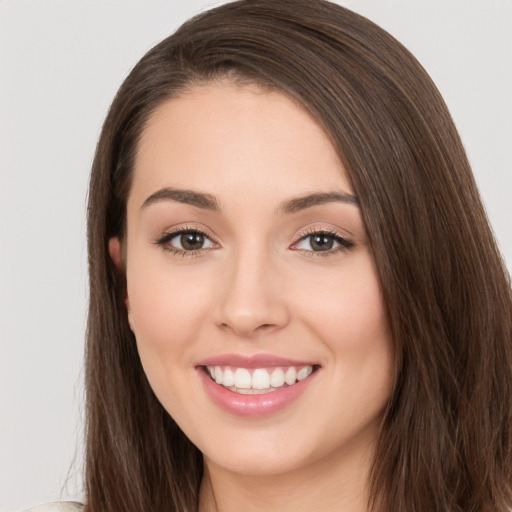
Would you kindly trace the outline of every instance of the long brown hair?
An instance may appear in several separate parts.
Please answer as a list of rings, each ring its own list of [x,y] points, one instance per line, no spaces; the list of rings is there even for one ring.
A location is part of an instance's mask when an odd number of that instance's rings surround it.
[[[323,128],[336,147],[359,199],[387,306],[396,354],[395,383],[379,436],[369,483],[371,501],[387,512],[448,511],[506,511],[512,506],[512,361],[511,357],[512,307],[510,281],[495,244],[459,137],[443,100],[425,71],[407,50],[378,26],[346,9],[322,0],[248,0],[227,4],[193,18],[143,57],[122,85],[109,111],[97,148],[90,183],[88,217],[90,288],[86,367],[87,417],[86,489],[88,511],[195,512],[202,473],[202,457],[155,398],[142,369],[124,305],[125,277],[108,258],[108,239],[124,235],[126,205],[137,142],[151,113],[167,100],[197,84],[227,76],[234,80],[253,82],[287,94],[303,105]]]

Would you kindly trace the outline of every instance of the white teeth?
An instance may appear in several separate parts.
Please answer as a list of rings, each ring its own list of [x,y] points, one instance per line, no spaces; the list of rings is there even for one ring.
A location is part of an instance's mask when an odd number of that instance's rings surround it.
[[[310,366],[306,367],[304,367],[300,369],[297,373],[297,380],[299,381],[303,380],[309,376],[312,372],[312,367]]]
[[[295,368],[293,367],[289,367],[286,372],[285,377],[285,382],[289,385],[293,385],[296,381],[297,373]]]
[[[228,388],[231,390],[235,391],[236,393],[243,394],[265,394],[269,392],[277,391],[277,388],[270,388],[267,390],[259,390],[251,388],[250,389],[246,389]]]
[[[224,370],[224,371],[222,384],[227,387],[232,386],[234,386],[235,382],[234,372],[230,369],[228,368]]]
[[[252,374],[247,368],[239,368],[215,366],[208,366],[207,370],[212,379],[218,384],[230,389],[230,390],[244,394],[256,394],[274,391],[286,385],[290,386],[299,381],[306,379],[313,371],[313,366],[308,366],[297,368],[294,367],[260,368],[252,370]]]
[[[252,380],[252,388],[260,390],[263,389],[268,389],[270,386],[270,377],[267,371],[263,369],[257,369],[253,371]]]
[[[241,389],[250,389],[252,382],[251,376],[248,370],[244,368],[237,368],[234,374],[234,387]]]
[[[270,385],[275,388],[283,386],[285,382],[285,378],[283,370],[280,368],[276,368],[272,373],[270,377]]]

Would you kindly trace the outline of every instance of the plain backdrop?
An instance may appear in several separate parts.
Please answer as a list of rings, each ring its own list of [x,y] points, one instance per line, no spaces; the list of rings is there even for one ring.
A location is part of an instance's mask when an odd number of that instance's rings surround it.
[[[0,400],[0,511],[11,512],[42,502],[81,497],[83,387],[81,370],[87,298],[87,273],[84,217],[88,174],[101,125],[112,97],[131,67],[152,46],[174,30],[184,20],[203,9],[222,2],[167,0],[4,0],[0,2]],[[434,79],[445,98],[464,141],[494,229],[510,270],[512,266],[512,150],[512,0],[356,0],[339,2],[359,12],[386,28],[415,54]]]

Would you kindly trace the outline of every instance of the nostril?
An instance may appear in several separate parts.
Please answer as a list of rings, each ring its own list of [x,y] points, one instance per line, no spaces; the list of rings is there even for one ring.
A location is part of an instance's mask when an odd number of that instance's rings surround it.
[[[255,322],[251,324],[251,322],[243,322],[239,321],[234,323],[224,322],[220,323],[219,326],[222,330],[228,331],[232,331],[242,336],[253,336],[257,334],[261,334],[273,332],[281,327],[277,324],[271,323],[265,323],[259,324]]]

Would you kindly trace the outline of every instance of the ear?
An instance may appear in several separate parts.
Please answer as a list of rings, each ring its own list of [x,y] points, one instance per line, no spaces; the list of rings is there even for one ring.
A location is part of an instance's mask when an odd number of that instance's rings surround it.
[[[109,240],[108,247],[109,255],[112,261],[118,270],[124,271],[124,265],[122,252],[121,243],[118,237],[114,237]],[[125,303],[127,311],[128,317],[128,321],[131,329],[133,332],[133,322],[131,310],[130,303],[127,290],[125,288]]]
[[[121,247],[121,243],[118,237],[113,237],[109,239],[108,248],[109,254],[112,261],[119,271],[123,269],[122,252]]]

